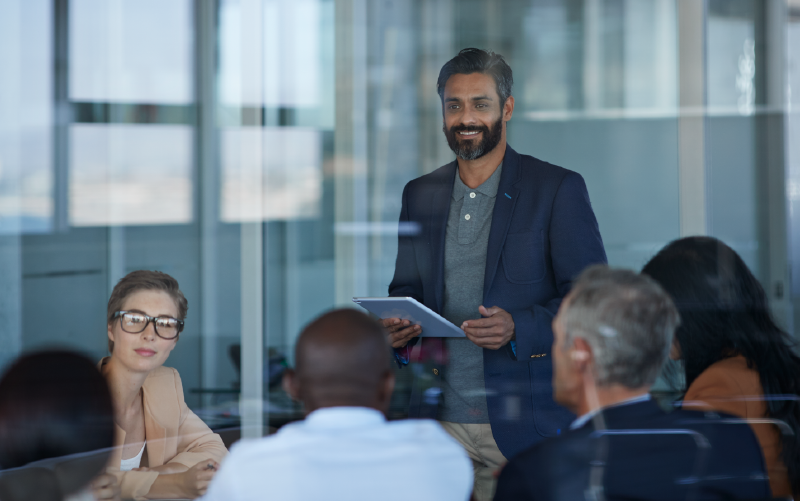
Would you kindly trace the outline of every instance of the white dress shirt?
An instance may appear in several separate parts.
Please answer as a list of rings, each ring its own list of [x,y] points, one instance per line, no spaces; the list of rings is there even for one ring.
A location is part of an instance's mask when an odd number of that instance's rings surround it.
[[[387,421],[381,413],[373,409],[358,407],[335,407],[315,410],[305,420],[284,426],[273,436],[252,440],[243,440],[235,444],[210,485],[204,500],[211,501],[279,500],[284,501],[376,501],[466,501],[472,492],[473,470],[471,462],[464,450],[437,422],[430,420]]]

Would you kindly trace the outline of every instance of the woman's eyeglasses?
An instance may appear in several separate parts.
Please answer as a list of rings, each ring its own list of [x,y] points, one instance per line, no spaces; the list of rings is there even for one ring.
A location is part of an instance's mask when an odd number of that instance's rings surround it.
[[[167,317],[152,317],[142,313],[126,311],[117,311],[113,318],[120,318],[120,325],[123,331],[134,334],[140,333],[144,331],[149,323],[153,322],[155,334],[164,339],[169,340],[176,338],[183,329],[184,325],[184,321],[175,318]]]

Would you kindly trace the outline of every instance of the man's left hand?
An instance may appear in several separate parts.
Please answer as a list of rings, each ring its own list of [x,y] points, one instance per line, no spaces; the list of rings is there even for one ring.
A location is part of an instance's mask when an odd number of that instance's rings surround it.
[[[484,348],[496,350],[510,342],[515,337],[515,325],[511,314],[500,308],[495,306],[487,309],[483,306],[479,306],[479,312],[484,318],[473,320],[469,320],[462,323],[461,327],[468,339],[478,346]]]

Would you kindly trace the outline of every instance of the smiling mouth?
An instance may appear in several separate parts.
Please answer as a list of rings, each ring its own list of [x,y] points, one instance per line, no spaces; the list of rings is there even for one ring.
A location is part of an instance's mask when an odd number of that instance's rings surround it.
[[[479,134],[482,131],[464,131],[457,133],[461,136],[466,137],[473,137]]]

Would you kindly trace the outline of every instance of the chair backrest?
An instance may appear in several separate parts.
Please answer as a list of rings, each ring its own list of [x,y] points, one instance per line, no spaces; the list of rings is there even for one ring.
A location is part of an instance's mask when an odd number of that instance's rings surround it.
[[[702,434],[694,430],[684,429],[608,429],[592,431],[590,438],[606,437],[661,436],[686,436],[692,439],[697,449],[693,470],[693,476],[678,480],[687,485],[698,486],[703,475],[706,456],[711,447],[709,440]],[[606,448],[600,447],[597,451],[597,456],[593,462],[590,470],[589,483],[585,496],[587,500],[604,500],[604,478],[605,460],[604,455],[608,453]]]
[[[672,485],[683,486],[687,499],[696,497],[703,498],[711,491],[719,494],[719,499],[738,498],[737,492],[744,496],[753,495],[758,496],[760,492],[769,493],[768,480],[763,464],[756,461],[744,462],[729,470],[727,466],[719,466],[719,454],[712,449],[720,445],[718,432],[729,428],[723,425],[738,425],[749,431],[746,420],[721,416],[717,419],[709,418],[695,420],[687,419],[680,422],[685,427],[646,429],[633,428],[629,429],[594,430],[589,437],[599,439],[590,468],[588,485],[583,497],[588,500],[600,500],[608,497],[605,475],[608,465],[609,453],[615,438],[622,439],[640,437],[660,437],[666,438],[683,436],[691,439],[696,450],[691,459],[687,455],[680,473],[676,470],[672,479]],[[706,430],[693,429],[695,424],[702,425]],[[710,437],[705,435],[706,431],[713,433]],[[755,437],[752,445],[756,446]]]

